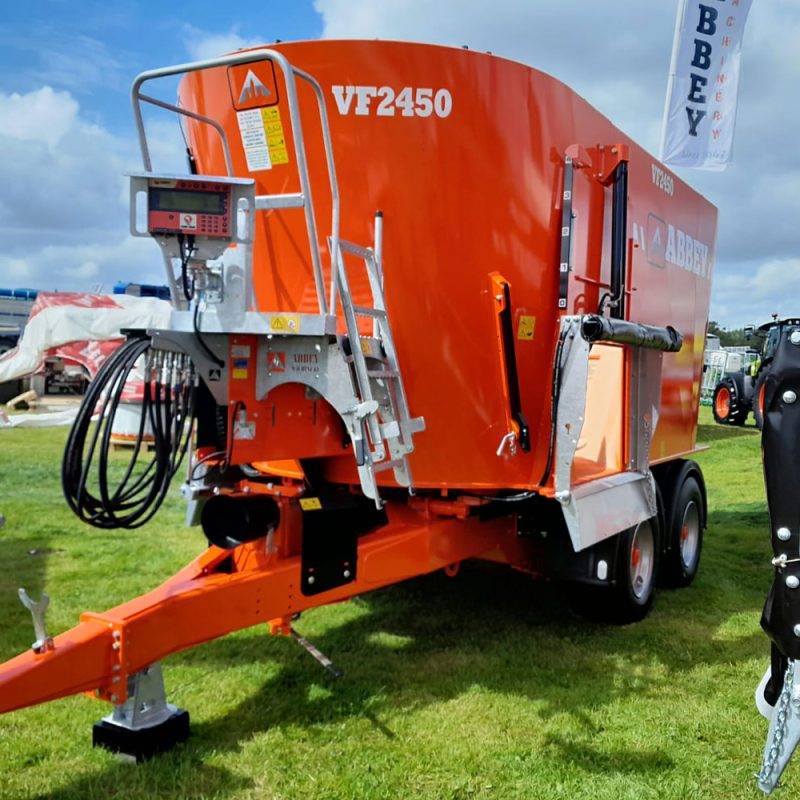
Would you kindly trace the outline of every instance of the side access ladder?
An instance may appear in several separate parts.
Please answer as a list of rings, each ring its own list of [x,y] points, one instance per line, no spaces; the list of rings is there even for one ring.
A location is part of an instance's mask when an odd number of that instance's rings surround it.
[[[361,443],[355,454],[362,486],[366,494],[380,504],[375,474],[391,469],[398,484],[413,490],[408,455],[414,450],[413,434],[425,429],[424,419],[411,417],[384,298],[382,273],[374,251],[340,239],[337,243],[330,240],[330,245],[337,270],[337,286],[348,333],[347,342],[349,353],[345,357],[352,369],[355,387],[366,413],[361,420]],[[344,262],[344,253],[362,259],[366,269],[372,300],[372,306],[354,305]],[[373,319],[373,336],[363,336],[359,330],[359,318]],[[379,215],[376,220],[376,230],[381,231],[382,219]],[[376,234],[376,240],[380,242],[380,234]],[[372,447],[367,444],[367,433]]]

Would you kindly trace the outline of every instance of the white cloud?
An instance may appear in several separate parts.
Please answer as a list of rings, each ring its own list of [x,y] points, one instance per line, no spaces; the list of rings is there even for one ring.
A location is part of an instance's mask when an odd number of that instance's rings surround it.
[[[4,157],[0,162],[0,185],[4,186],[0,199],[0,224],[5,248],[34,247],[50,236],[77,237],[93,230],[109,230],[120,218],[121,208],[116,201],[118,184],[125,169],[130,166],[134,152],[131,142],[118,139],[103,129],[81,118],[77,101],[67,92],[55,92],[48,86],[24,95],[0,95],[0,109],[11,111],[0,125],[0,144]]]
[[[18,140],[44,143],[52,149],[76,123],[79,105],[67,91],[56,92],[49,85],[23,96],[17,93],[7,94],[0,94],[0,136],[8,136]]]
[[[229,31],[220,33],[203,31],[191,25],[185,25],[183,39],[184,45],[192,60],[204,60],[214,58],[242,49],[249,48],[265,44],[265,38],[256,37],[245,37],[240,34],[237,26],[232,27]]]
[[[32,72],[32,77],[44,83],[52,83],[80,94],[96,90],[122,89],[128,84],[129,79],[123,66],[104,42],[87,36],[69,37],[49,34],[46,46],[42,46],[42,40],[34,37],[26,44],[35,50],[41,59],[43,67]]]
[[[31,264],[24,258],[13,258],[0,256],[0,265],[2,265],[2,269],[0,273],[4,275],[15,285],[33,287],[33,281],[34,271]]]
[[[117,281],[162,284],[166,282],[163,265],[155,244],[150,239],[133,238],[124,231],[120,239],[108,242],[89,241],[75,244],[47,245],[31,249],[27,254],[11,257],[0,255],[0,275],[7,275],[18,285],[61,290],[89,290],[100,284],[109,292]]]
[[[14,76],[20,86],[51,85],[81,95],[97,90],[104,91],[124,91],[130,80],[130,68],[123,65],[122,60],[127,57],[117,49],[112,50],[105,41],[88,36],[68,34],[49,24],[34,24],[23,35],[0,32],[0,47],[28,55],[21,60],[19,73]]]
[[[798,315],[798,304],[800,296],[800,257],[782,259],[770,260],[754,268],[747,274],[724,274],[716,279],[714,290],[715,300],[711,316],[715,319],[724,318],[725,312],[736,315],[735,322],[727,327],[737,327],[749,323],[758,324],[768,320],[773,312],[785,316]]]
[[[118,280],[142,280],[163,282],[163,267],[158,249],[150,240],[134,240],[128,234],[128,188],[124,173],[141,169],[140,155],[133,137],[120,138],[82,118],[78,101],[68,92],[57,92],[47,86],[25,94],[0,94],[0,187],[0,285],[25,285],[44,290],[59,289],[88,290],[100,282],[108,288]],[[177,122],[156,121],[148,126],[155,164],[164,169],[183,168],[183,152]]]

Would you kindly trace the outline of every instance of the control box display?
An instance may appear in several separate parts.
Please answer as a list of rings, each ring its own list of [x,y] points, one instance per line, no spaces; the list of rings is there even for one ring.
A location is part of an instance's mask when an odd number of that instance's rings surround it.
[[[209,237],[230,238],[232,230],[231,215],[231,185],[212,180],[193,179],[156,179],[151,181],[148,191],[148,233],[153,234],[188,234]]]
[[[175,275],[175,259],[181,264],[181,273],[190,271],[199,284],[198,271],[205,269],[201,263],[218,260],[233,245],[237,246],[236,256],[231,255],[229,263],[238,265],[248,276],[252,274],[252,246],[256,207],[255,183],[252,178],[143,172],[130,174],[130,231],[133,236],[152,238],[158,242],[164,258],[173,301],[180,305],[184,294]],[[247,286],[253,286],[251,276],[247,281]],[[246,308],[253,302],[248,296]]]

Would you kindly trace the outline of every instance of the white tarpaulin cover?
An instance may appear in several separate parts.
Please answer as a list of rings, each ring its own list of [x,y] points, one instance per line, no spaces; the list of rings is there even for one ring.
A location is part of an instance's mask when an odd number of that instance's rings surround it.
[[[81,293],[63,292],[59,293],[39,293],[22,336],[17,346],[0,357],[0,383],[33,374],[40,367],[46,357],[57,355],[82,364],[93,377],[101,365],[122,341],[121,329],[167,328],[172,307],[168,301],[125,295],[101,295]]]
[[[683,0],[679,11],[672,60],[671,77],[662,133],[661,159],[668,165],[685,166],[714,170],[723,170],[731,160],[736,111],[742,36],[752,0]]]
[[[78,406],[57,411],[27,414],[7,415],[0,409],[0,428],[33,427],[51,427],[72,425],[78,413]]]

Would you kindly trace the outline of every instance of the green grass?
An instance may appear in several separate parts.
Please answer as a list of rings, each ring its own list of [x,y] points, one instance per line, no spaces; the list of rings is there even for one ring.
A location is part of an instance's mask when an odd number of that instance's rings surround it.
[[[165,660],[165,675],[170,700],[192,712],[193,737],[171,753],[140,766],[122,764],[107,752],[90,748],[91,726],[109,707],[82,695],[0,717],[0,798],[415,798],[758,798],[752,773],[760,762],[767,725],[752,705],[753,690],[768,661],[768,640],[759,627],[760,611],[772,574],[757,430],[724,430],[702,409],[700,439],[713,447],[698,456],[709,484],[710,520],[700,572],[692,588],[659,594],[650,618],[637,625],[620,628],[594,625],[572,615],[558,589],[501,568],[482,564],[466,565],[455,580],[438,574],[394,586],[341,605],[308,612],[296,626],[346,671],[344,679],[333,681],[293,642],[253,628]],[[36,597],[45,589],[52,596],[48,623],[54,633],[72,626],[83,610],[102,610],[154,587],[203,547],[199,531],[182,526],[183,505],[174,486],[169,505],[143,530],[127,533],[98,532],[74,520],[60,496],[59,465],[65,430],[12,430],[0,432],[0,508],[8,519],[0,535],[0,659],[10,658],[32,641],[30,618],[15,596],[19,585]],[[794,797],[800,789],[800,762],[786,771],[782,796]]]

